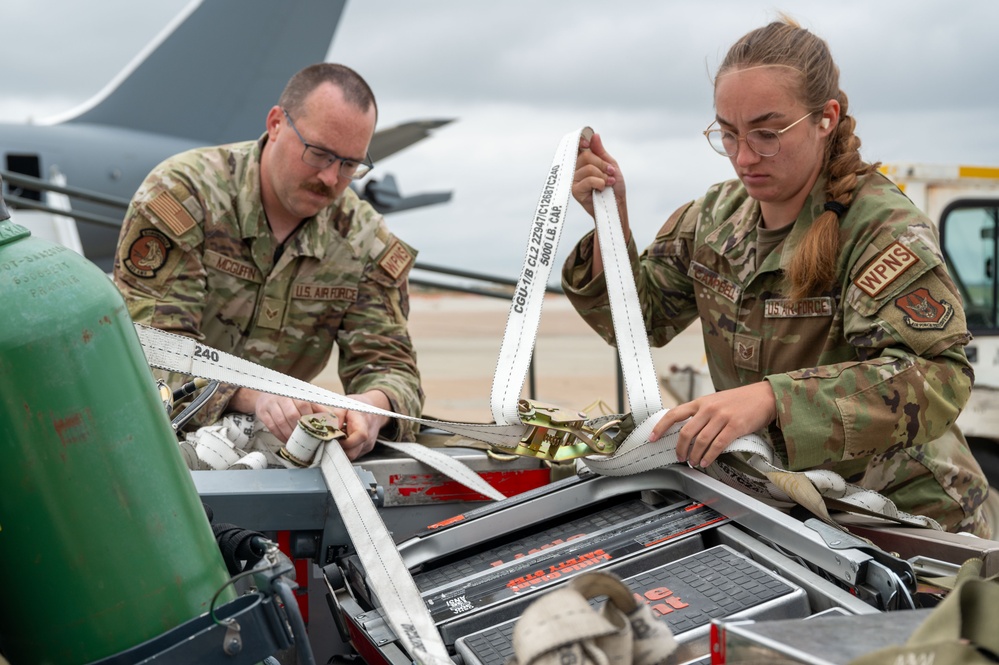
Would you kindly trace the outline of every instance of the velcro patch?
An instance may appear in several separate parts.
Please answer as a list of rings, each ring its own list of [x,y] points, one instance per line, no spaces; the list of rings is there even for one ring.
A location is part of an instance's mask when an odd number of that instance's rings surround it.
[[[123,262],[128,271],[139,277],[148,278],[154,277],[159,269],[163,267],[167,260],[172,243],[163,233],[154,229],[143,229],[129,247],[128,255]]]
[[[953,315],[953,308],[947,301],[934,299],[927,288],[919,288],[895,300],[895,305],[905,313],[903,320],[909,327],[922,330],[929,329],[943,329],[951,319]]]
[[[326,301],[343,300],[352,302],[357,300],[358,290],[352,287],[317,284],[305,284],[299,283],[294,285],[293,290],[293,298],[297,299]]]
[[[703,265],[696,262],[691,262],[690,274],[692,278],[731,301],[737,302],[741,294],[741,288],[734,282],[723,277]]]
[[[238,278],[257,283],[262,283],[262,277],[258,269],[254,265],[225,256],[213,250],[206,250],[203,261],[207,267],[229,274]]]
[[[765,318],[788,318],[821,317],[833,316],[833,299],[829,297],[812,297],[795,301],[788,299],[766,299],[765,304]]]
[[[172,231],[177,235],[181,235],[195,226],[196,221],[190,213],[167,191],[161,191],[151,200],[145,206]]]
[[[897,241],[890,245],[884,250],[854,279],[853,283],[871,298],[875,298],[907,270],[921,261],[916,254]]]
[[[393,242],[378,261],[378,265],[394,279],[398,279],[407,270],[415,258],[399,240],[393,240]]]

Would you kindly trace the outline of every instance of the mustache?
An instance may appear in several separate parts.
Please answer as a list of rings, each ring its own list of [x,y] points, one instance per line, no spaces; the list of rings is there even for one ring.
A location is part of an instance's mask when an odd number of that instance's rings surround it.
[[[302,184],[302,189],[315,194],[328,198],[332,198],[335,193],[333,189],[320,182],[307,182]]]

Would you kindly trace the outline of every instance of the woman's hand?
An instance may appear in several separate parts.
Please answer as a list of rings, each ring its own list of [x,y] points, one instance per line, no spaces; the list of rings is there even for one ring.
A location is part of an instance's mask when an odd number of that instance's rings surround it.
[[[594,133],[590,139],[580,137],[579,150],[572,188],[573,197],[579,202],[590,216],[594,218],[593,190],[602,191],[609,185],[613,190],[625,243],[629,242],[631,236],[626,204],[625,183],[617,163],[604,148],[599,134]],[[592,275],[599,275],[603,270],[602,257],[599,244],[599,238],[594,237]]]
[[[678,462],[687,462],[691,465],[705,467],[711,464],[736,438],[759,431],[776,419],[776,400],[771,385],[766,381],[748,385],[707,395],[670,409],[655,426],[649,437],[650,441],[658,440],[674,424],[689,419],[680,429],[676,450]]]
[[[625,195],[625,184],[616,161],[604,148],[599,134],[594,133],[589,140],[584,137],[580,138],[576,167],[572,189],[573,197],[580,203],[590,216],[594,216],[593,203],[593,190],[602,191],[608,186],[612,187],[620,209],[624,207]]]

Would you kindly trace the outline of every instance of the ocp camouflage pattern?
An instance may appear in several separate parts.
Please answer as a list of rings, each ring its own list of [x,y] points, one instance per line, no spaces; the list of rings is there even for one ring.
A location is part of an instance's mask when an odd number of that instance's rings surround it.
[[[767,379],[777,396],[777,420],[766,433],[789,470],[830,468],[852,483],[887,494],[901,510],[934,518],[949,530],[990,533],[980,508],[989,486],[955,421],[970,396],[974,375],[963,349],[970,339],[960,296],[945,267],[933,225],[886,177],[874,175],[862,179],[855,199],[840,224],[841,248],[834,287],[794,303],[788,299],[784,275],[795,250],[811,223],[823,212],[825,181],[820,177],[788,235],[773,251],[758,261],[757,245],[760,208],[737,180],[717,184],[702,198],[675,211],[640,258],[632,241],[629,252],[651,344],[662,346],[700,317],[711,379],[719,391]],[[592,276],[592,233],[575,246],[563,269],[563,286],[580,315],[609,343],[615,343],[604,275]]]
[[[134,321],[197,339],[203,343],[305,381],[312,381],[328,363],[334,344],[338,349],[338,371],[346,395],[377,389],[387,394],[395,412],[419,417],[424,400],[414,351],[407,328],[409,306],[407,279],[416,252],[389,232],[381,215],[348,188],[336,203],[303,223],[279,256],[260,201],[259,158],[265,136],[256,141],[192,150],[166,160],[141,185],[128,209],[120,237],[113,275]],[[216,421],[237,388],[225,385],[197,417],[197,425]],[[382,435],[412,441],[416,426],[399,420],[400,425]],[[189,377],[170,375],[167,382],[175,389]]]

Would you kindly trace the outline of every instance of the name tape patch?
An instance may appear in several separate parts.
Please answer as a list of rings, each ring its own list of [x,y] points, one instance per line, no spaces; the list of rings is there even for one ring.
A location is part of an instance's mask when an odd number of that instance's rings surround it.
[[[204,262],[206,266],[242,279],[258,283],[262,283],[262,278],[256,266],[223,255],[213,250],[207,250],[204,255]]]
[[[696,262],[692,262],[691,267],[691,274],[692,278],[731,301],[737,302],[741,294],[741,289],[736,283],[721,276],[719,274]]]

